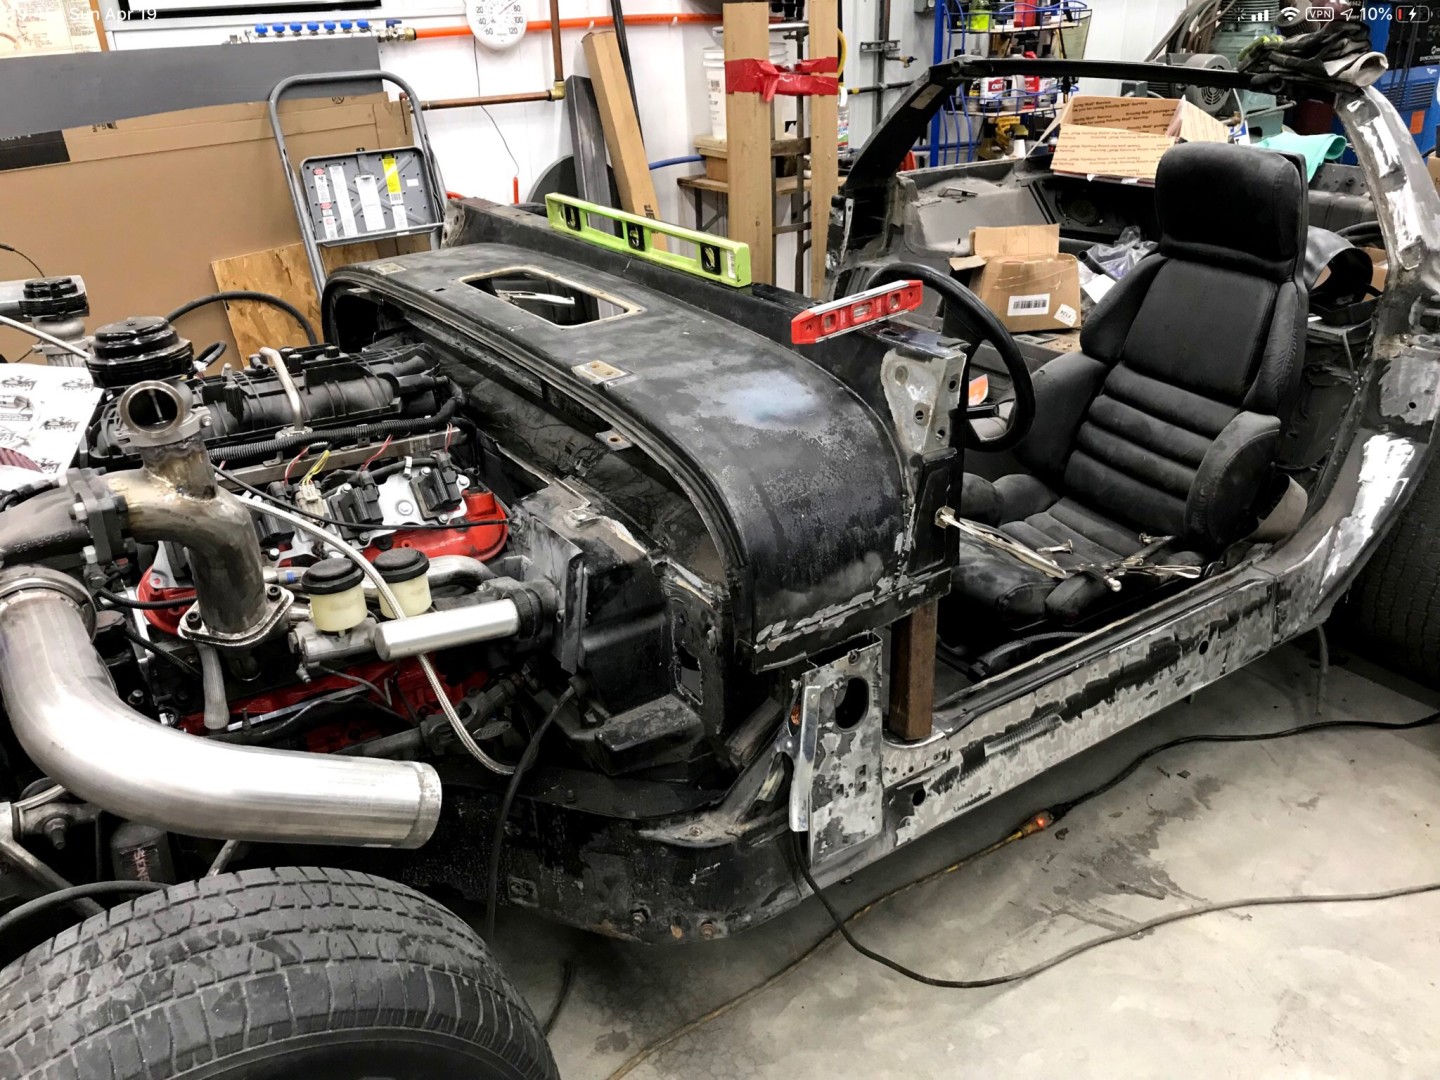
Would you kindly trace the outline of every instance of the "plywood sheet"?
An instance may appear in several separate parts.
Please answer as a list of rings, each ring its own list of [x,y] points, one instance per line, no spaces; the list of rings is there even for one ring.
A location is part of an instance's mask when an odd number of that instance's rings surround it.
[[[305,313],[318,333],[322,333],[318,300],[303,245],[297,243],[213,261],[212,265],[218,290],[249,290],[265,292],[289,301]],[[237,356],[225,357],[231,363],[240,362],[263,346],[278,347],[306,344],[304,332],[290,315],[271,305],[247,301],[238,301],[227,304],[228,321],[238,349]],[[394,242],[368,242],[338,247],[322,248],[321,252],[327,273],[341,266],[385,257],[394,253]]]

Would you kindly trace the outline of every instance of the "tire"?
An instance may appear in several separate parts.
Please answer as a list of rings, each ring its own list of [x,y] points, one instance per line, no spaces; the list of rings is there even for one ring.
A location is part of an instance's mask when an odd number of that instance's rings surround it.
[[[142,896],[68,929],[0,971],[0,1076],[10,1080],[352,1080],[558,1080],[558,1073],[536,1018],[498,967],[478,935],[445,908],[407,887],[365,874],[333,869],[287,868],[220,875]]]
[[[1440,687],[1440,467],[1428,467],[1400,518],[1385,537],[1355,583],[1339,615],[1339,621],[1351,646],[1377,663],[1432,687]]]

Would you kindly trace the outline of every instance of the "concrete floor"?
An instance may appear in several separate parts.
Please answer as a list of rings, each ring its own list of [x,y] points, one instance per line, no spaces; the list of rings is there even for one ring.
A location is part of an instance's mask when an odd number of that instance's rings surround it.
[[[838,944],[738,1008],[675,1042],[630,1073],[635,1078],[865,1077],[1434,1076],[1440,1073],[1440,988],[1440,894],[1371,904],[1265,908],[1202,917],[1108,946],[1020,985],[981,991],[937,990],[905,980]],[[1167,911],[1245,895],[1367,891],[1440,879],[1440,727],[1408,733],[1341,731],[1257,744],[1187,746],[1164,753],[1115,790],[1077,809],[1058,826],[888,902],[855,926],[861,941],[936,976],[972,977],[1018,969],[1093,936]],[[777,971],[823,936],[829,925],[812,899],[789,914],[739,938],[670,949],[629,945],[558,928],[519,912],[502,912],[499,953],[540,1016],[549,1012],[566,959],[577,966],[572,990],[551,1037],[564,1080],[604,1079],[643,1047]],[[844,911],[988,843],[1049,802],[1087,789],[1148,746],[1191,732],[1274,730],[1313,720],[1316,667],[1300,649],[1287,647],[1038,782],[891,856],[833,894]],[[1326,719],[1411,720],[1431,710],[1423,693],[1343,657],[1329,676]]]

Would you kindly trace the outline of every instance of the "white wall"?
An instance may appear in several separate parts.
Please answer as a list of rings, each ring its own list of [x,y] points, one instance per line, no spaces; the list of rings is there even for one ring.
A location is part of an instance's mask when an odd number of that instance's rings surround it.
[[[563,104],[543,102],[470,109],[428,112],[427,120],[447,186],[462,193],[508,202],[517,170],[522,199],[548,165],[571,150]],[[631,26],[629,34],[641,121],[650,161],[694,154],[693,137],[709,131],[708,97],[700,52],[715,40],[710,26]],[[409,81],[423,99],[544,90],[552,81],[548,33],[530,33],[512,49],[498,54],[461,37],[381,45],[381,64]],[[1089,0],[1094,11],[1086,56],[1093,59],[1141,59],[1184,6],[1184,0]],[[114,47],[143,48],[217,43],[258,22],[307,21],[307,14],[288,11],[268,16],[222,17],[111,25]],[[885,82],[917,78],[933,60],[932,13],[916,14],[913,0],[892,0],[889,36],[900,40],[902,54],[918,57],[909,68],[893,61],[885,64]],[[860,42],[876,39],[877,0],[841,0],[842,18],[850,48],[845,82],[863,86],[875,82],[873,58],[860,54]],[[395,16],[416,27],[463,24],[461,0],[385,0],[378,12],[363,13],[373,21]],[[674,179],[700,168],[691,164],[654,173],[663,218],[677,223],[693,224],[690,198],[681,198]],[[714,0],[625,0],[625,13],[719,12]],[[866,94],[849,100],[852,145],[859,146],[871,131],[875,98]],[[566,73],[587,74],[581,42],[585,29],[563,32]],[[561,0],[561,18],[608,15],[608,0]],[[794,239],[786,235],[779,244],[780,282],[789,284]],[[548,17],[547,0],[522,0],[529,20]],[[1113,85],[1098,84],[1085,89],[1111,93]],[[264,43],[234,47],[265,48]]]
[[[522,199],[549,164],[569,152],[569,134],[563,103],[544,102],[493,106],[488,109],[430,111],[425,116],[447,186],[461,193],[509,202],[517,167]],[[638,105],[648,156],[652,161],[694,153],[693,135],[709,131],[708,98],[699,54],[712,40],[709,26],[632,26],[628,34],[635,74]],[[511,50],[494,52],[466,38],[442,38],[380,45],[381,65],[406,79],[426,99],[487,95],[548,89],[552,80],[549,34],[530,32]],[[285,12],[269,16],[175,20],[116,28],[112,38],[115,48],[148,48],[218,43],[259,22],[307,21],[307,15]],[[462,6],[455,0],[428,2],[387,1],[377,13],[361,13],[372,22],[395,16],[416,27],[463,24]],[[672,221],[690,221],[688,198],[683,209],[674,178],[699,168],[691,165],[654,174],[663,216]],[[626,0],[625,13],[716,12],[716,7],[691,0]],[[587,74],[581,42],[585,29],[563,32],[566,74]],[[609,15],[606,0],[563,0],[561,18]],[[529,20],[549,17],[546,0],[522,0]],[[234,48],[265,48],[264,42]]]
[[[1092,18],[1087,47],[1087,58],[1132,61],[1141,61],[1187,6],[1185,0],[1088,0],[1092,11]],[[1113,81],[1087,80],[1083,89],[1092,93],[1112,94],[1118,92],[1119,84]]]

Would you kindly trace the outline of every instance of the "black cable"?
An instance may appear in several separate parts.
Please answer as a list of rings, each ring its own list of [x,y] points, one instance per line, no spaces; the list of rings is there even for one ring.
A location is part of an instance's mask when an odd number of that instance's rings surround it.
[[[47,478],[0,494],[0,511],[11,508],[40,493],[57,488],[59,484],[59,480],[55,478]]]
[[[576,964],[574,960],[566,959],[562,967],[562,981],[554,1002],[548,1014],[542,1024],[542,1031],[547,1038],[551,1033],[569,996],[576,971]]]
[[[127,625],[122,628],[122,632],[126,638],[136,645],[150,652],[159,658],[164,660],[191,678],[197,681],[203,681],[201,673],[193,666],[137,633]]]
[[[632,104],[635,112],[637,127],[640,127],[643,136],[643,127],[640,123],[638,101],[636,92],[631,53],[628,46],[628,38],[621,0],[609,0],[612,23],[612,27],[621,59]]]
[[[0,939],[18,924],[36,914],[58,905],[78,899],[111,894],[135,894],[160,891],[168,887],[164,882],[116,880],[90,883],[67,887],[48,893],[18,906],[0,918]]]
[[[194,299],[170,312],[165,318],[172,323],[196,309],[215,303],[238,301],[251,301],[268,305],[283,311],[299,324],[310,345],[319,344],[319,339],[314,328],[304,313],[288,301],[272,294],[250,290],[225,290]]]
[[[1440,891],[1440,881],[1369,893],[1272,896],[1251,897],[1211,903],[1166,914],[1084,942],[1021,971],[979,979],[963,980],[940,979],[917,972],[863,945],[851,934],[847,919],[840,914],[822,890],[808,868],[798,834],[793,834],[787,850],[791,863],[829,915],[838,933],[860,954],[912,980],[938,988],[977,989],[1019,982],[1038,975],[1097,947],[1125,939],[1168,924],[1208,914],[1249,907],[1309,904],[1371,902]],[[1147,750],[1105,782],[1075,798],[1058,804],[1050,811],[1052,825],[1077,806],[1108,791],[1133,774],[1147,760],[1165,750],[1187,744],[1205,742],[1253,742],[1280,739],[1324,729],[1345,728],[1379,729],[1394,731],[1411,730],[1440,723],[1440,711],[1409,722],[1394,724],[1375,721],[1329,721],[1297,726],[1277,732],[1195,735],[1172,740]]]
[[[452,522],[448,524],[425,523],[390,526],[379,526],[346,521],[304,511],[242,480],[225,470],[216,467],[214,471],[217,475],[252,495],[310,520],[354,532],[371,532],[381,529],[396,531],[423,530],[437,530],[442,531],[466,529],[473,527],[500,525],[508,524],[508,519],[502,518]]]
[[[1394,731],[1412,730],[1440,723],[1440,712],[1435,712],[1413,721],[1394,724],[1376,721],[1354,720],[1340,720],[1317,722],[1278,731],[1243,734],[1204,734],[1185,736],[1155,746],[1141,754],[1108,780],[1078,796],[1055,805],[1050,812],[1057,822],[1077,806],[1110,790],[1133,774],[1146,761],[1162,752],[1179,746],[1197,743],[1239,743],[1277,740],[1320,730],[1342,728],[1372,729]]]
[[[197,355],[195,361],[197,368],[203,370],[220,359],[225,353],[228,347],[225,342],[214,342]]]
[[[0,243],[0,250],[8,251],[18,256],[29,264],[40,278],[48,277],[41,268],[29,255],[17,248],[11,245]]]
[[[96,597],[114,606],[134,610],[162,610],[192,606],[196,601],[195,597],[165,599],[145,601],[122,596],[103,588],[97,588],[92,591]]]
[[[938,979],[912,970],[868,948],[856,940],[843,918],[816,884],[799,850],[798,834],[792,834],[792,861],[829,915],[842,937],[860,954],[912,980],[939,988],[962,989],[979,989],[1024,981],[1098,947],[1130,938],[1165,925],[1209,914],[1249,907],[1372,902],[1440,891],[1440,881],[1368,893],[1271,896],[1251,897],[1211,903],[1159,916],[1084,942],[1020,971],[986,978],[967,980]]]
[[[577,695],[573,684],[563,692],[532,735],[510,779],[497,812],[488,862],[484,936],[487,941],[493,941],[496,910],[498,902],[498,888],[500,861],[507,819],[521,780],[536,758],[544,735],[562,710]]]

